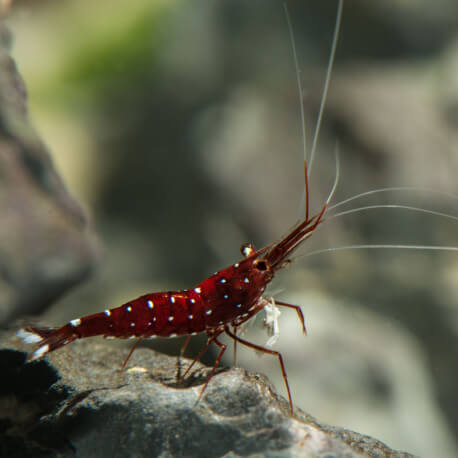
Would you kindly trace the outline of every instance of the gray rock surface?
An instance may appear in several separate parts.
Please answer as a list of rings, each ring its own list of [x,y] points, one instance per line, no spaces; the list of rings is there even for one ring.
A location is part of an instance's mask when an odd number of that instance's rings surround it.
[[[0,213],[2,217],[0,228],[0,324],[4,324],[16,317],[41,311],[53,300],[87,275],[96,258],[95,246],[86,233],[86,221],[79,204],[72,199],[54,168],[48,152],[29,122],[26,106],[26,90],[8,50],[10,40],[8,32],[0,23]]]
[[[128,351],[88,340],[78,342],[49,355],[44,361],[25,363],[26,349],[11,332],[0,337],[0,366],[2,375],[0,397],[0,456],[124,457],[128,456],[143,457],[228,457],[247,456],[286,457],[295,456],[318,457],[408,457],[412,455],[395,451],[375,439],[341,428],[321,424],[312,417],[299,410],[291,418],[287,401],[278,396],[265,377],[238,369],[221,368],[212,380],[200,402],[196,402],[210,369],[200,365],[188,375],[182,384],[177,384],[177,359],[142,348],[135,352],[125,373],[120,373],[119,368]]]

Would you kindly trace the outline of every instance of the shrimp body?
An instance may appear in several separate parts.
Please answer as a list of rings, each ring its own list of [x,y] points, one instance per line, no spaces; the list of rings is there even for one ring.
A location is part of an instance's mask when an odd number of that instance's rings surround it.
[[[35,345],[35,349],[29,356],[28,360],[37,360],[77,339],[100,335],[110,338],[139,338],[124,362],[123,369],[136,346],[142,339],[156,337],[188,336],[182,350],[182,355],[191,335],[204,332],[208,335],[207,343],[184,373],[184,377],[213,342],[221,349],[214,365],[200,393],[199,400],[215,372],[227,347],[218,338],[224,333],[235,341],[260,352],[270,354],[278,358],[288,395],[290,410],[293,415],[293,402],[281,353],[246,341],[237,335],[237,328],[243,324],[267,306],[270,302],[262,296],[277,271],[290,264],[290,255],[306,240],[312,235],[324,218],[327,207],[337,184],[337,177],[331,194],[318,213],[310,216],[308,161],[304,159],[305,191],[305,217],[280,239],[256,251],[251,245],[244,245],[241,250],[244,258],[207,278],[192,289],[177,291],[159,292],[143,295],[120,306],[87,316],[74,319],[60,328],[50,328],[28,327],[19,331],[17,335],[27,343]],[[328,85],[342,12],[343,0],[340,0],[329,66],[315,136],[315,145]],[[304,334],[306,333],[304,317],[299,306],[273,300],[271,309],[278,305],[295,309],[300,320]],[[299,92],[302,100],[303,92],[298,78]],[[312,146],[310,157],[311,164],[315,146]],[[301,116],[303,120],[303,106],[301,100]]]
[[[102,335],[106,337],[123,338],[139,337],[144,338],[157,337],[169,337],[199,333],[208,330],[221,328],[225,325],[244,318],[254,311],[257,303],[273,275],[258,258],[259,251],[235,264],[216,273],[199,284],[194,289],[188,290],[161,292],[146,294],[115,308],[73,320],[56,332],[77,338],[82,338]],[[39,329],[29,328],[30,332],[40,333]],[[50,347],[49,351],[56,349]],[[35,359],[33,353],[31,359]]]
[[[217,367],[226,348],[218,339],[219,334],[225,333],[238,342],[255,349],[278,356],[288,393],[290,405],[292,411],[292,400],[281,355],[277,352],[245,341],[236,335],[237,328],[264,308],[270,302],[262,296],[267,286],[274,277],[275,272],[289,263],[288,256],[305,240],[310,236],[323,219],[327,205],[326,203],[318,214],[308,218],[308,215],[285,236],[279,240],[259,250],[255,250],[251,245],[244,245],[241,250],[245,257],[238,262],[210,276],[192,289],[179,291],[157,292],[141,296],[118,307],[72,320],[61,328],[50,328],[28,327],[19,331],[18,335],[27,343],[36,345],[36,349],[29,356],[29,360],[40,359],[48,353],[68,344],[77,339],[101,335],[108,338],[137,338],[168,337],[187,335],[186,347],[191,335],[203,332],[207,333],[208,341],[203,350],[188,368],[185,375],[212,342],[216,343],[221,349],[214,367],[202,390],[202,394]],[[304,319],[300,307],[276,301],[276,304],[296,309],[305,334]],[[124,368],[133,350],[124,362]]]

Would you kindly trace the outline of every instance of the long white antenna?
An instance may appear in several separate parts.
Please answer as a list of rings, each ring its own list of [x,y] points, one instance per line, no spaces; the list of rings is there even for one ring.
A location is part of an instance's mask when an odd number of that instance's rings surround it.
[[[329,58],[325,81],[322,94],[319,112],[315,129],[308,168],[310,175],[316,149],[323,117],[324,109],[327,99],[328,91],[330,83],[330,79],[335,59],[336,50],[340,32],[343,7],[344,0],[339,0],[333,37],[331,52]]]
[[[306,129],[305,115],[304,110],[304,103],[303,98],[304,94],[301,79],[301,72],[298,59],[296,48],[294,33],[292,24],[286,2],[283,5],[284,9],[289,32],[295,68],[297,87],[299,95],[300,115],[301,123],[302,139],[302,143],[304,156],[304,160],[307,161]]]
[[[458,216],[432,210],[412,206],[397,204],[378,204],[376,205],[372,205],[355,208],[344,211],[328,216],[323,219],[323,223],[332,219],[346,215],[375,209],[397,209],[408,210],[420,213],[424,213],[447,218],[453,220],[458,221]]]
[[[290,259],[293,261],[300,258],[312,256],[328,252],[341,251],[345,250],[360,249],[392,249],[413,250],[440,251],[449,251],[453,252],[458,251],[458,247],[454,246],[419,245],[397,244],[381,244],[371,245],[362,244],[356,245],[341,246],[322,249],[317,250],[307,253],[302,254]]]
[[[458,196],[439,190],[426,187],[408,186],[399,186],[395,187],[380,188],[368,191],[355,195],[333,205],[328,207],[328,211],[329,211],[346,204],[354,200],[380,193],[388,192],[403,191],[418,191],[430,193],[437,194],[447,197],[451,199],[458,200]]]

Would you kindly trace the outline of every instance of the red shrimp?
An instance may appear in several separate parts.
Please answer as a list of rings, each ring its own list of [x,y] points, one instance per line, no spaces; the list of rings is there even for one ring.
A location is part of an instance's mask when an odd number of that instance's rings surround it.
[[[306,217],[287,234],[278,241],[256,251],[252,245],[243,245],[241,249],[244,258],[209,277],[190,290],[160,292],[143,295],[118,307],[73,320],[59,328],[48,328],[28,327],[19,331],[18,335],[27,343],[36,344],[36,349],[28,356],[31,362],[78,339],[101,335],[106,337],[139,339],[127,357],[122,368],[126,366],[127,362],[133,351],[142,339],[156,337],[188,336],[181,353],[183,353],[191,335],[203,332],[207,334],[208,340],[206,345],[184,373],[183,378],[213,342],[221,349],[215,363],[200,393],[201,397],[214,373],[226,349],[226,345],[219,340],[219,336],[225,333],[237,342],[262,352],[276,356],[279,361],[287,391],[291,413],[293,415],[293,404],[283,359],[279,352],[256,345],[243,339],[236,334],[237,328],[262,310],[270,302],[262,295],[277,271],[288,265],[290,256],[300,244],[311,236],[323,219],[328,202],[324,204],[319,213],[309,217],[309,200],[306,192]],[[295,309],[300,320],[305,335],[306,329],[303,315],[299,306],[276,301],[275,304]],[[305,167],[306,190],[308,188],[307,166]]]
[[[291,262],[290,257],[302,243],[309,238],[324,220],[324,216],[337,184],[337,177],[332,191],[319,212],[310,217],[309,190],[309,166],[312,162],[332,66],[342,14],[343,0],[340,0],[328,70],[310,158],[304,160],[305,190],[305,216],[285,236],[257,251],[251,244],[242,245],[241,250],[244,258],[209,277],[192,289],[186,290],[151,293],[141,296],[118,307],[73,320],[59,328],[26,327],[17,333],[26,343],[35,345],[35,349],[27,359],[33,361],[78,339],[100,335],[109,338],[138,338],[121,367],[122,371],[136,347],[144,338],[188,336],[181,351],[182,356],[192,335],[203,332],[207,334],[207,343],[183,374],[182,380],[213,342],[220,350],[213,367],[199,395],[200,399],[214,374],[226,349],[226,345],[218,339],[222,334],[226,334],[236,342],[259,351],[276,356],[279,362],[287,392],[291,414],[293,414],[293,402],[282,355],[277,351],[254,344],[238,336],[236,330],[271,303],[262,295],[277,272]],[[305,335],[306,331],[304,316],[299,306],[272,300],[272,304],[295,309]],[[292,28],[286,11],[291,36],[297,77],[299,73]],[[298,78],[302,124],[304,128],[304,117],[302,99],[302,89]],[[305,154],[305,135],[303,130],[304,150]]]

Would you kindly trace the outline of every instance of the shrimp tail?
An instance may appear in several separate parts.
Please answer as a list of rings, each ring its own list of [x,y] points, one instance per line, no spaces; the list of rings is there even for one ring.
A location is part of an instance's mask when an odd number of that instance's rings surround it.
[[[35,344],[35,350],[29,354],[27,360],[32,361],[40,359],[48,353],[64,346],[72,342],[80,336],[74,332],[74,328],[68,324],[59,328],[47,328],[29,327],[19,330],[16,335],[27,344]]]

